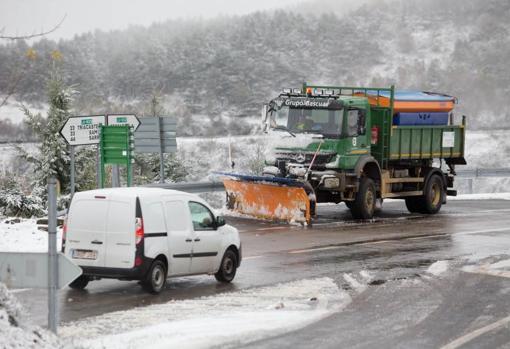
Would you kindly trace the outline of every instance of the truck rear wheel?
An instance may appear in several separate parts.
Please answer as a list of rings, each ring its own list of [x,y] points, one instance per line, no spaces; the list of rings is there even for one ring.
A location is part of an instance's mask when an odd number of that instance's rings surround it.
[[[422,199],[419,197],[409,197],[405,199],[405,203],[407,208],[409,212],[414,213],[420,213],[423,211],[420,207],[420,203],[421,203],[419,199]]]
[[[438,212],[441,208],[444,196],[444,191],[443,182],[441,178],[436,174],[431,176],[427,183],[425,187],[423,196],[420,198],[421,203],[420,204],[421,213],[430,214],[434,214]]]
[[[352,214],[353,218],[358,219],[371,219],[374,214],[376,201],[377,199],[375,186],[374,181],[370,178],[366,177],[362,177],[360,181],[359,189],[356,194],[356,198],[350,209]]]
[[[440,176],[435,174],[431,176],[425,186],[422,196],[410,197],[405,199],[406,205],[409,211],[415,213],[430,214],[434,214],[438,212],[441,208],[444,196],[444,191],[443,182]]]

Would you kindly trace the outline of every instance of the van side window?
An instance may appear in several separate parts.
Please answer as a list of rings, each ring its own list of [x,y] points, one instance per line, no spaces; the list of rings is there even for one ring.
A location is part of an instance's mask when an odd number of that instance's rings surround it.
[[[167,219],[167,226],[169,231],[183,231],[188,229],[189,225],[189,215],[186,211],[187,209],[184,202],[180,201],[167,201],[165,203],[168,221]]]
[[[202,204],[195,202],[189,202],[189,206],[191,214],[194,230],[214,230],[215,228],[214,221],[214,217],[210,210]]]

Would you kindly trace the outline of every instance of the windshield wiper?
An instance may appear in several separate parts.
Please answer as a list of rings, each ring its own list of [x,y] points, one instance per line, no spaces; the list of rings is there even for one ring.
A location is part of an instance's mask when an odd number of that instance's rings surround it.
[[[273,128],[276,130],[283,130],[288,132],[292,137],[296,137],[296,135],[288,128],[284,126],[279,125]]]

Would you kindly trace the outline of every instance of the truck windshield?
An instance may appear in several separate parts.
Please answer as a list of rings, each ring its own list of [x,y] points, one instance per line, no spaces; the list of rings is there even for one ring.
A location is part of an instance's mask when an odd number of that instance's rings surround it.
[[[276,129],[278,128],[287,130],[293,133],[314,133],[323,135],[326,137],[340,137],[342,130],[342,123],[343,109],[339,109],[335,110],[327,109],[291,108],[287,106],[283,106],[282,108],[272,113],[271,118],[271,127]]]

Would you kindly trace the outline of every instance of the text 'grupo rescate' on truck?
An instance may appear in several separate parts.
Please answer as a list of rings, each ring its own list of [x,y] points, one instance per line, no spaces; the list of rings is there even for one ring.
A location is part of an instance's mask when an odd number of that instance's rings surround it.
[[[266,158],[263,176],[253,176],[231,173],[222,173],[227,194],[227,204],[229,208],[257,217],[300,222],[310,222],[315,213],[316,203],[336,203],[345,202],[355,219],[371,219],[384,198],[404,199],[409,211],[430,214],[437,213],[446,201],[446,195],[456,195],[453,185],[456,165],[464,165],[465,116],[461,124],[455,125],[452,111],[456,102],[455,97],[433,92],[395,90],[393,86],[388,88],[314,86],[305,85],[300,89],[288,89],[263,107],[263,120],[266,132],[279,132],[279,142],[273,147],[271,156]]]

